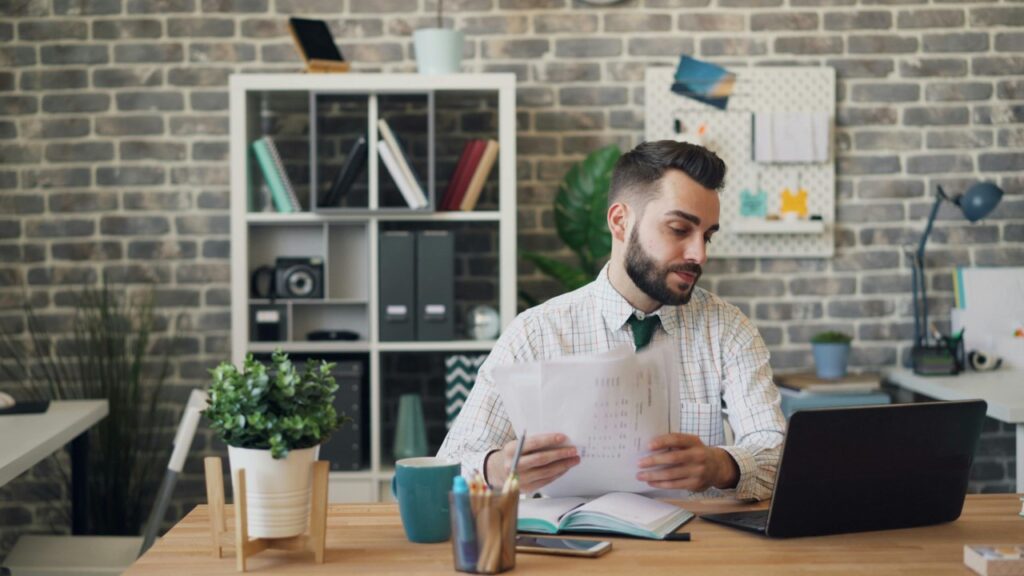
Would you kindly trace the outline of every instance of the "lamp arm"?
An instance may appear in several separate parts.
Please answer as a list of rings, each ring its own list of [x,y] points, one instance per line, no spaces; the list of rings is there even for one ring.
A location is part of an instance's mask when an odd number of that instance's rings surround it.
[[[921,237],[913,264],[912,282],[914,305],[914,318],[915,340],[917,344],[924,344],[927,339],[928,322],[927,283],[924,271],[925,248],[940,206],[943,200],[950,200],[942,188],[938,185],[936,197],[929,215],[924,232]],[[918,301],[920,291],[920,304]]]

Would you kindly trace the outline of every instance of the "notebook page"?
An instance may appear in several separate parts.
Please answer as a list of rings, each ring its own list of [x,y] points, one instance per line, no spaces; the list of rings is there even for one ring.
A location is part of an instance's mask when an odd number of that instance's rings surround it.
[[[518,516],[520,520],[529,519],[539,519],[557,528],[561,519],[564,515],[586,503],[584,498],[529,498],[521,499],[519,503]]]
[[[593,500],[577,509],[576,513],[588,512],[602,514],[642,527],[653,532],[662,524],[667,517],[682,511],[678,506],[636,494],[615,492],[607,494],[599,498]]]

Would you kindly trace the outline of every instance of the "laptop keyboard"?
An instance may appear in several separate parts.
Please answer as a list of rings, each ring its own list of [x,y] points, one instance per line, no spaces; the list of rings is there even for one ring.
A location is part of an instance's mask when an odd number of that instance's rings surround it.
[[[727,513],[703,515],[701,518],[714,522],[753,531],[763,533],[766,529],[769,510],[759,510],[757,511]]]
[[[734,523],[744,526],[757,529],[762,529],[766,526],[768,517],[768,510],[764,510],[760,511],[738,513],[732,519]]]

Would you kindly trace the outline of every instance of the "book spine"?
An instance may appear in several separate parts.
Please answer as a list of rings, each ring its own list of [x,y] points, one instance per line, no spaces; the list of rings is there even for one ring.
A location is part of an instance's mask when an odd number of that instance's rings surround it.
[[[390,147],[397,167],[403,173],[416,200],[415,204],[409,204],[416,208],[425,208],[429,203],[423,190],[415,176],[406,157],[399,144],[397,139],[384,118],[378,120],[378,126],[382,136]]]
[[[464,170],[455,186],[453,195],[448,205],[448,210],[460,210],[460,206],[469,184],[486,148],[486,140],[477,139],[472,141],[472,146]]]
[[[262,174],[265,182],[271,193],[274,205],[277,211],[283,213],[289,213],[294,211],[283,184],[280,179],[274,166],[273,160],[265,142],[261,139],[253,142],[251,146]]]
[[[460,205],[460,210],[465,211],[470,211],[474,209],[478,201],[485,183],[497,158],[498,149],[498,145],[497,141],[489,140],[483,155],[469,184],[465,195]]]
[[[457,188],[457,184],[462,177],[467,168],[469,157],[475,141],[471,139],[466,142],[461,153],[454,170],[450,178],[447,189],[438,207],[442,210],[451,210],[451,203]]]
[[[409,206],[414,209],[424,207],[419,204],[419,201],[398,165],[394,156],[387,143],[383,140],[379,142],[378,149],[379,154],[387,169],[402,195]]]
[[[275,143],[269,136],[264,136],[262,139],[265,143],[274,164],[292,207],[294,212],[298,212],[302,211],[302,206],[296,194],[293,186],[288,176],[281,158]]]

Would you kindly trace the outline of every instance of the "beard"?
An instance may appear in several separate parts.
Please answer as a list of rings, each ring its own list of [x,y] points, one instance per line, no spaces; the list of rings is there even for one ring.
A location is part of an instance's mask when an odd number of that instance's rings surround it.
[[[635,226],[630,236],[625,261],[626,272],[635,285],[648,296],[664,305],[683,305],[688,303],[697,281],[702,273],[701,265],[694,263],[686,263],[664,266],[655,261],[642,247],[638,237],[639,226]],[[678,272],[691,274],[695,277],[693,283],[680,282],[673,274]],[[671,289],[673,282],[678,292]]]

